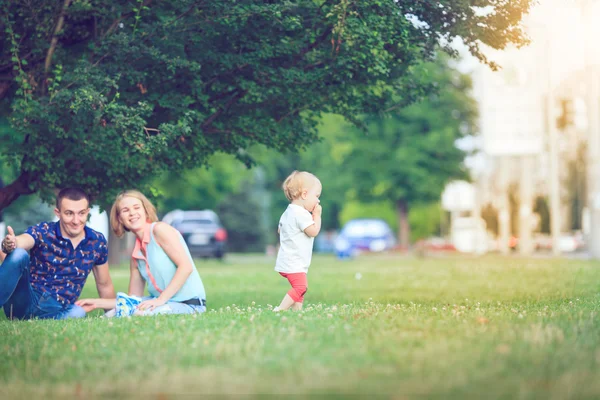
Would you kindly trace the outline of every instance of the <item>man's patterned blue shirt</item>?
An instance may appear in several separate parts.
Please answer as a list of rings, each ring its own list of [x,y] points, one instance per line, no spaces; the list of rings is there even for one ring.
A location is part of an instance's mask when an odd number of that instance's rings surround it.
[[[30,227],[25,231],[35,239],[35,245],[30,251],[30,282],[33,289],[39,293],[50,293],[54,299],[63,304],[73,304],[78,298],[89,273],[95,265],[106,264],[108,257],[107,241],[102,234],[86,226],[85,231],[85,238],[78,244],[77,248],[73,248],[71,241],[61,236],[60,223],[56,222],[45,222]]]

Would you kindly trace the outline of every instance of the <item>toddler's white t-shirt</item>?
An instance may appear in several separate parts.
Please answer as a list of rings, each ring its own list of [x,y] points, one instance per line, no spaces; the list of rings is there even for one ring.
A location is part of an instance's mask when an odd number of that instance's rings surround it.
[[[280,242],[280,246],[276,262],[275,271],[289,273],[307,272],[311,262],[314,238],[307,236],[304,230],[314,223],[312,216],[306,209],[298,205],[290,204],[279,220]]]

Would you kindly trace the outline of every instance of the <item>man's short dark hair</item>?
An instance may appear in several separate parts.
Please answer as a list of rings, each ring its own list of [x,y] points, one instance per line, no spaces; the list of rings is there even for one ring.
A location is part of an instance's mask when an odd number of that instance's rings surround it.
[[[76,201],[84,199],[88,201],[88,206],[92,204],[89,196],[86,192],[79,188],[73,187],[68,188],[64,188],[58,193],[56,201],[56,208],[60,210],[60,205],[63,198],[71,200]]]

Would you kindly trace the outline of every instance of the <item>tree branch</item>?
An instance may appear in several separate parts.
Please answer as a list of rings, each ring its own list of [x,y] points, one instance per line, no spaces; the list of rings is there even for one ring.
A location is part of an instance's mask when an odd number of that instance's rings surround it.
[[[283,120],[288,117],[292,115],[294,115],[303,110],[311,106],[311,104],[307,104],[300,107],[298,107],[295,109],[289,111],[289,112],[282,116],[276,119],[276,123],[278,124]]]
[[[239,92],[230,98],[225,105],[222,106],[202,123],[201,128],[205,128],[211,125],[215,119],[228,110],[235,102],[244,97],[248,90],[243,91]]]
[[[3,99],[6,94],[12,83],[12,79],[11,81],[5,81],[0,79],[0,100]]]
[[[29,188],[29,184],[32,179],[31,175],[27,172],[22,172],[20,176],[12,183],[5,187],[0,189],[0,210],[4,209],[14,202],[16,199],[22,195],[28,195],[33,193],[37,190]]]
[[[114,20],[107,30],[102,35],[101,39],[103,39],[111,33],[116,29],[120,22],[129,17],[135,15],[135,13],[134,12],[130,12],[119,16],[118,18]],[[148,6],[152,1],[153,0],[146,0],[140,7]]]
[[[229,96],[234,94],[239,91],[239,88],[236,88],[232,90],[227,92],[220,93],[210,98],[209,99],[208,101],[212,103],[213,102],[220,99],[225,98]]]
[[[249,66],[249,62],[239,66],[232,70],[227,71],[221,74],[219,74],[215,76],[205,83],[205,90],[207,89],[215,82],[219,79],[240,72],[244,69]]]
[[[45,68],[44,70],[47,77],[53,55],[55,51],[56,47],[58,43],[58,35],[62,29],[64,24],[65,14],[66,10],[69,6],[72,0],[64,0],[63,6],[61,10],[57,24],[54,31],[50,46],[48,50],[45,62]]]
[[[195,7],[201,3],[204,3],[204,0],[200,0],[198,1],[197,1],[190,6],[189,9],[184,12],[172,20],[166,23],[163,27],[164,28],[165,28],[174,23],[180,19],[194,9]]]
[[[315,48],[324,41],[325,41],[332,31],[332,27],[327,27],[321,35],[312,43],[303,48],[294,58],[291,64],[288,68],[291,68],[297,65],[301,61],[305,54],[306,54]]]

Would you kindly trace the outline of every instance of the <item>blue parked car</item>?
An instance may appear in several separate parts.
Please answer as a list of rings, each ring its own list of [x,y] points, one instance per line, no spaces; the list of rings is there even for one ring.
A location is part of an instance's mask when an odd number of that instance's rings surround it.
[[[338,252],[349,252],[350,255],[356,251],[365,251],[378,252],[392,249],[396,243],[395,237],[393,232],[385,221],[381,219],[370,218],[352,219],[345,224],[340,233],[336,239],[335,247]]]

